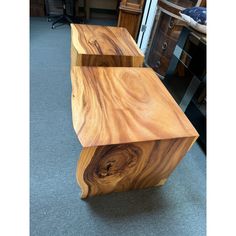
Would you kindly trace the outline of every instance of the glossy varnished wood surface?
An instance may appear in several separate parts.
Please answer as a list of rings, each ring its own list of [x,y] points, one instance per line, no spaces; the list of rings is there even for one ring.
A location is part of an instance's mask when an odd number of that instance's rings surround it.
[[[71,66],[134,66],[142,66],[144,60],[144,56],[142,52],[138,47],[132,37],[126,29],[121,27],[99,26],[95,25],[75,24],[71,24]]]
[[[73,67],[71,71],[72,89],[72,113],[73,125],[81,144],[85,147],[139,142],[187,137],[197,137],[198,134],[188,119],[176,103],[152,69],[146,68],[106,67]]]
[[[195,140],[195,138],[179,138],[175,139],[133,143],[112,145],[83,148],[78,164],[77,173],[77,179],[82,191],[81,198],[114,192],[119,192],[133,189],[144,188],[163,185],[171,173],[183,157]]]

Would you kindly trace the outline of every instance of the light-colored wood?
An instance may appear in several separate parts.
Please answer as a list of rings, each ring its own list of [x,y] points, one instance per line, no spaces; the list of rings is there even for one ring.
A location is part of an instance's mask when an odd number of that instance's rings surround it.
[[[119,11],[118,23],[117,26],[120,27],[125,27],[129,32],[135,40],[136,40],[138,32],[140,25],[142,14],[143,9],[143,5],[144,1],[136,1],[130,0],[132,1],[126,1],[126,0],[120,2]]]
[[[72,91],[72,117],[74,129],[83,147],[78,163],[77,172],[77,180],[82,190],[81,198],[113,192],[126,191],[130,189],[143,188],[163,185],[171,173],[197,138],[198,134],[192,125],[153,71],[149,68],[107,67],[73,67],[71,71]]]
[[[134,9],[133,10],[129,8],[122,8],[120,7],[119,15],[118,19],[118,23],[117,26],[120,27],[125,27],[135,40],[136,40],[138,31],[139,29],[141,18],[142,10],[136,9],[138,10]]]
[[[83,148],[78,164],[77,173],[77,179],[82,191],[81,198],[114,192],[120,192],[134,189],[151,187],[152,186],[160,186],[164,184],[169,176],[183,157],[187,151],[189,146],[194,142],[194,138],[179,138],[175,139],[133,143],[112,145]]]
[[[75,24],[71,24],[71,67],[76,66],[123,66],[140,67],[143,65],[144,57],[143,53],[138,47],[132,37],[126,29],[121,27],[100,26],[94,25]]]
[[[120,3],[121,6],[129,6],[134,8],[134,7],[138,8],[142,8],[144,3],[144,0],[122,0]]]
[[[74,67],[71,72],[72,88],[72,103],[73,125],[77,135],[81,143],[84,147],[135,142],[196,136],[198,134],[188,119],[176,103],[155,73],[149,68],[105,67]]]

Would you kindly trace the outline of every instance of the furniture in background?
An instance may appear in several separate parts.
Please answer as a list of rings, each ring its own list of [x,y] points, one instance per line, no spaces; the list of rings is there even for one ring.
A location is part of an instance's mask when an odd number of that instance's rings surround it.
[[[183,111],[184,111],[199,133],[200,134],[199,141],[204,150],[206,149],[206,35],[198,32],[193,29],[189,27],[183,27],[172,56],[163,82],[166,87],[172,95]]]
[[[155,22],[153,28],[153,32],[150,38],[149,47],[146,54],[146,63],[157,72],[160,78],[164,78],[166,74],[169,64],[182,28],[186,25],[179,15],[180,11],[186,8],[196,6],[206,6],[206,0],[158,0],[158,9]]]
[[[100,1],[92,0],[66,0],[66,13],[70,19],[73,15],[73,22],[80,22],[86,20],[84,19],[90,20],[91,11],[92,9],[92,17],[113,20],[117,20],[118,16],[118,9],[120,0],[98,0]],[[58,17],[58,15],[63,15],[63,0],[30,0],[30,16],[48,16],[50,20]]]
[[[85,4],[86,18],[88,21],[90,18],[90,9],[92,8],[96,9],[109,10],[117,10],[119,0],[102,0],[96,1],[98,0],[85,0]]]
[[[45,1],[43,0],[30,0],[30,16],[35,17],[45,16]]]
[[[74,21],[75,11],[75,1],[73,0],[47,0],[45,1],[46,5],[46,10],[49,21],[51,19],[53,19],[52,26],[51,26],[53,30],[55,28],[57,23],[71,23]]]
[[[77,179],[82,191],[81,198],[114,192],[118,192],[136,189],[163,185],[172,172],[198,137],[198,134],[188,119],[176,103],[155,73],[151,68],[129,67],[73,67],[71,70],[72,92],[72,117],[74,130],[83,147],[77,167]]]
[[[143,65],[144,56],[127,30],[124,28],[105,26],[92,25],[76,24],[71,24],[71,66],[134,66],[139,67]]]
[[[144,0],[123,0],[120,2],[119,11],[119,15],[117,27],[125,27],[136,41],[138,31],[139,31],[142,14],[143,10]]]

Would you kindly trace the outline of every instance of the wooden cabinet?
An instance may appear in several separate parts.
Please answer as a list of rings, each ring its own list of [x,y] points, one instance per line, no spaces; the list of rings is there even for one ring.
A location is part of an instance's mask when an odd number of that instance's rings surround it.
[[[183,10],[183,9],[188,7],[199,6],[199,5],[204,6],[206,1],[194,0],[159,0],[158,5],[158,10],[155,23],[154,24],[153,30],[151,38],[149,45],[149,50],[146,56],[147,60],[147,64],[155,70],[161,77],[165,77],[166,72],[168,68],[169,64],[171,58],[177,42],[177,40],[183,27],[185,24],[181,19],[179,15],[179,11]]]
[[[143,8],[144,2],[144,0],[122,0],[120,4],[119,10],[118,27],[125,27],[129,32],[136,41],[137,34],[140,26],[140,25]]]

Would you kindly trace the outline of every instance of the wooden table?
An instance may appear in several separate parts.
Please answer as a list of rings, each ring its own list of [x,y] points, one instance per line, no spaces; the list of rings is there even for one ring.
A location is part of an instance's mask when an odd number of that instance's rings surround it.
[[[141,67],[143,64],[144,56],[141,50],[139,49],[134,40],[127,30],[127,29],[120,27],[101,26],[93,25],[75,24],[71,24],[71,66],[124,66]]]
[[[168,177],[198,137],[198,134],[188,119],[163,85],[151,68],[105,67],[73,67],[71,71],[72,89],[72,107],[73,127],[83,147],[78,163],[77,172],[77,180],[82,190],[82,198],[96,195],[161,185],[164,184]]]

